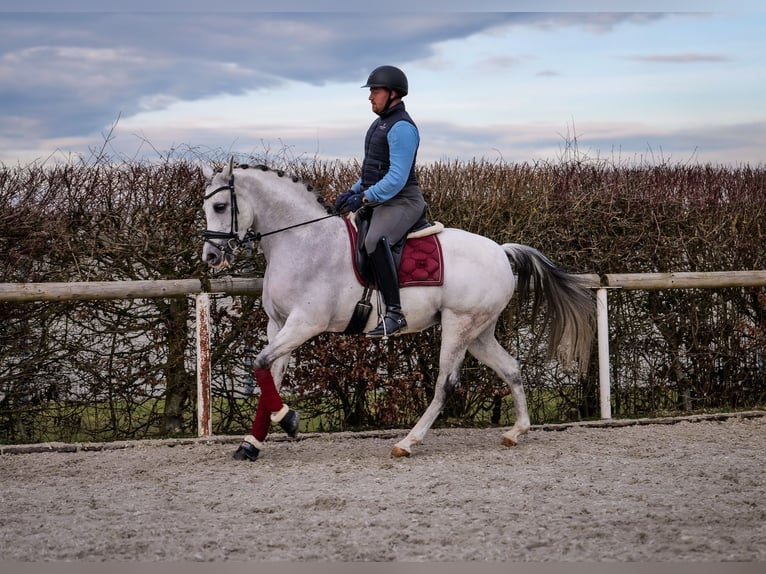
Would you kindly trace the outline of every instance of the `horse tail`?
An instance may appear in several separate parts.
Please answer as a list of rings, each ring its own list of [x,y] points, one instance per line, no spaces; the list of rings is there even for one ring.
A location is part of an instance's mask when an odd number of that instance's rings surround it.
[[[557,357],[567,368],[577,361],[581,372],[586,372],[589,360],[595,325],[595,299],[592,291],[583,278],[566,272],[537,250],[529,246],[511,243],[502,245],[518,277],[519,306],[532,302],[532,320],[534,321],[543,303],[546,307],[543,328],[549,328],[548,358]]]

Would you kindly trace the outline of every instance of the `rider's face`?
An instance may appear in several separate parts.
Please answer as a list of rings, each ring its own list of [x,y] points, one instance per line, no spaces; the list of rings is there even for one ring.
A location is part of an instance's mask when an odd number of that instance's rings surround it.
[[[388,99],[389,93],[387,89],[382,87],[372,87],[370,90],[369,100],[372,105],[372,111],[377,114],[378,114],[384,111]]]

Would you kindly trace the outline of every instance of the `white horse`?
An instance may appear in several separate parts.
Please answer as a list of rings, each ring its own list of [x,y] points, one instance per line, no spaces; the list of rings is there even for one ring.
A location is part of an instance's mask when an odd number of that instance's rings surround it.
[[[323,332],[343,333],[363,292],[352,265],[352,252],[345,222],[330,209],[316,192],[299,179],[262,167],[233,166],[231,162],[218,172],[203,168],[208,181],[203,205],[207,222],[202,259],[217,271],[233,262],[234,248],[247,239],[259,240],[267,264],[263,280],[262,305],[268,317],[268,343],[255,358],[255,369],[269,369],[278,390],[291,353],[309,339]],[[439,235],[443,253],[444,277],[442,286],[412,286],[401,289],[401,304],[408,323],[403,333],[419,332],[441,322],[441,344],[438,375],[432,402],[413,428],[391,451],[394,456],[410,456],[413,445],[422,441],[442,409],[446,399],[457,386],[466,351],[493,370],[511,389],[515,411],[515,424],[501,436],[503,445],[512,446],[531,428],[519,364],[497,341],[494,334],[498,318],[509,302],[517,284],[522,304],[531,293],[535,311],[544,302],[544,328],[549,328],[549,354],[556,354],[566,367],[577,361],[583,370],[590,356],[595,310],[594,297],[581,278],[563,271],[533,247],[510,243],[500,245],[491,239],[459,229],[445,228]],[[370,315],[365,331],[377,325],[376,313]],[[378,298],[372,297],[373,307],[379,306]]]

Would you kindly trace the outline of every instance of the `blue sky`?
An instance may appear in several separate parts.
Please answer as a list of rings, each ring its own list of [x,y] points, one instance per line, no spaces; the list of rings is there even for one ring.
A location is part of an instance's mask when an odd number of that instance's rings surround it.
[[[757,2],[498,2],[388,2],[382,14],[362,2],[334,2],[331,9],[308,8],[305,2],[215,2],[180,1],[115,3],[34,1],[7,0],[0,9],[0,164],[90,160],[102,151],[112,159],[156,161],[167,156],[205,158],[237,153],[246,156],[361,160],[364,131],[374,118],[362,85],[373,67],[387,63],[401,67],[410,79],[410,94],[405,101],[421,132],[420,162],[482,159],[515,162],[556,161],[572,151],[574,141],[580,156],[618,163],[701,163],[762,165],[766,144],[766,94],[764,10]]]

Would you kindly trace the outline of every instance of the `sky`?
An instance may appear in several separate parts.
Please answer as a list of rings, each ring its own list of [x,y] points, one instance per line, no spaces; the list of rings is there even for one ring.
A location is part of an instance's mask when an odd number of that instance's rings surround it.
[[[135,0],[131,2],[35,0],[4,0],[0,13],[0,164],[7,166],[60,162],[145,161],[239,157],[362,161],[364,132],[375,118],[362,86],[371,70],[382,64],[398,65],[409,77],[410,93],[404,100],[420,131],[419,163],[463,161],[546,162],[572,158],[602,160],[617,164],[683,164],[762,165],[766,148],[765,8],[761,1],[725,2],[506,1],[328,2],[258,1]]]

